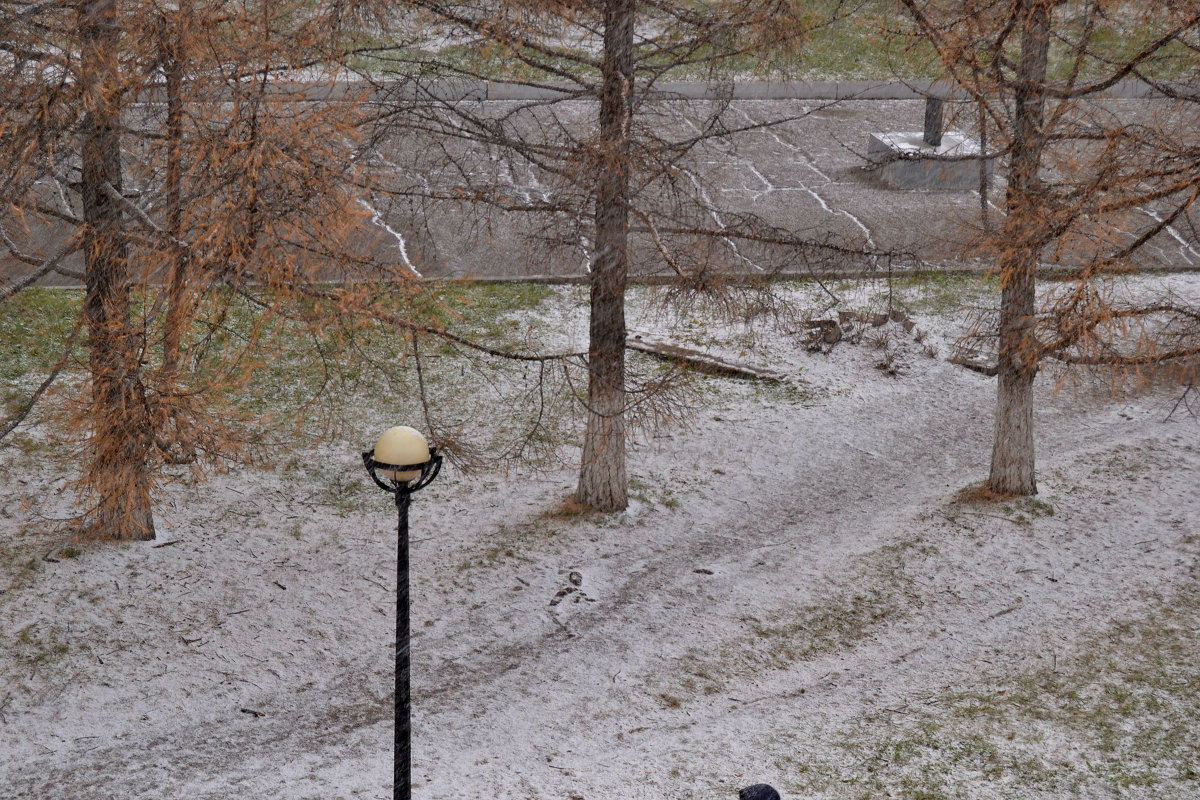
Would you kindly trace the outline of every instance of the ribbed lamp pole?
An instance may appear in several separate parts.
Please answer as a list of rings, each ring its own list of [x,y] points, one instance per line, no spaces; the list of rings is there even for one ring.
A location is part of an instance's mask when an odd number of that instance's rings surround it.
[[[379,487],[393,494],[398,515],[397,596],[396,613],[394,735],[394,800],[411,800],[411,706],[410,683],[409,557],[408,512],[412,493],[430,484],[441,470],[442,458],[417,430],[404,426],[396,426],[383,433],[373,449],[362,454],[367,471]]]

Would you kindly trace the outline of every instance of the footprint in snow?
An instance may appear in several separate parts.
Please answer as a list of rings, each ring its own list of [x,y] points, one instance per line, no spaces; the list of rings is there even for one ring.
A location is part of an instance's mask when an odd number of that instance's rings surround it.
[[[549,604],[552,607],[557,606],[567,598],[572,596],[573,602],[578,603],[582,601],[591,602],[595,602],[595,599],[588,596],[582,591],[581,586],[583,581],[583,577],[581,573],[577,571],[571,571],[568,576],[567,585],[563,586],[554,596]]]

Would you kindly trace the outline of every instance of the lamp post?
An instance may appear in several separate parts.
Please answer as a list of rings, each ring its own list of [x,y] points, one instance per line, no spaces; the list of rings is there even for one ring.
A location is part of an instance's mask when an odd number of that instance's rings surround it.
[[[409,800],[411,792],[411,716],[410,683],[409,564],[408,511],[411,494],[432,482],[440,470],[442,458],[417,430],[405,426],[397,426],[383,432],[373,449],[362,454],[364,464],[371,477],[379,487],[393,494],[398,514],[397,595],[396,617],[394,737],[394,800]]]

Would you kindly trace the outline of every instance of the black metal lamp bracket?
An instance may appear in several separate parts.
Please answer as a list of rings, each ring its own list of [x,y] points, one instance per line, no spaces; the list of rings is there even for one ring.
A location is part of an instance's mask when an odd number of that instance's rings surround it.
[[[437,447],[429,446],[429,460],[419,464],[405,465],[396,465],[375,461],[374,456],[374,449],[362,453],[363,462],[370,476],[380,488],[394,494],[397,506],[407,502],[408,496],[430,484],[437,476],[441,469],[443,458],[437,451]],[[419,476],[408,481],[399,481],[381,478],[377,470],[382,470],[398,472],[419,471]]]

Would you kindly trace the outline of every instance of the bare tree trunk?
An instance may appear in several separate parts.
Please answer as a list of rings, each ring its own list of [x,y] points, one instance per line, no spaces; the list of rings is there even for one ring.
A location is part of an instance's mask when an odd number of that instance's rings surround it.
[[[1033,425],[1033,387],[1040,355],[1035,333],[1035,271],[1043,238],[1037,232],[1043,225],[1043,191],[1038,173],[1045,142],[1044,128],[1051,5],[1047,0],[1025,0],[1021,4],[1022,48],[1016,76],[1014,143],[1007,198],[1008,226],[1013,233],[1011,249],[1000,258],[1002,293],[1000,315],[997,404],[989,488],[1001,494],[1036,495]]]
[[[167,232],[176,242],[183,238],[182,173],[182,100],[183,66],[177,39],[183,32],[174,30],[166,17],[162,15],[159,26],[161,62],[165,75],[167,107],[167,127],[166,170],[164,190],[167,202]],[[163,373],[168,391],[172,388],[178,370],[184,314],[184,293],[186,288],[188,259],[186,253],[176,245],[171,255],[168,301],[163,344]]]
[[[1003,494],[1020,495],[1036,494],[1033,425],[1033,384],[1038,368],[1036,350],[1031,355],[1028,351],[1031,337],[1035,306],[1034,256],[1018,263],[1004,265],[1005,284],[1002,290],[996,416],[990,475],[988,485],[992,491]]]
[[[127,245],[122,228],[122,213],[110,190],[121,191],[122,175],[119,126],[120,86],[116,63],[119,44],[115,0],[89,0],[79,7],[84,75],[91,79],[84,93],[88,107],[79,129],[82,179],[80,190],[85,227],[85,317],[88,333],[89,367],[92,383],[90,454],[82,481],[95,503],[84,528],[92,534],[128,539],[153,539],[155,534],[151,510],[148,453],[150,440],[144,390],[140,376],[140,355],[131,317]]]
[[[603,78],[599,114],[601,150],[595,212],[596,238],[590,277],[591,294],[588,405],[582,462],[576,498],[580,504],[602,511],[616,511],[628,507],[625,461],[625,331],[624,300],[628,271],[629,198],[630,186],[629,142],[633,79],[633,41],[635,6],[634,0],[608,0],[605,5]]]
[[[992,162],[986,158],[988,146],[987,126],[988,122],[985,106],[981,101],[978,106],[979,142],[979,150],[980,156],[979,173],[980,213],[982,227],[985,232],[991,232],[991,222],[989,212],[989,202],[991,191],[991,180],[990,167]]]

